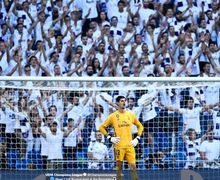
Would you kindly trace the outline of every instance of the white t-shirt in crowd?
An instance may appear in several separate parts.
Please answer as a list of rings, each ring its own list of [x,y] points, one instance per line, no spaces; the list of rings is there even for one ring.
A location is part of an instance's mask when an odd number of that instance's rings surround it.
[[[211,161],[215,159],[219,159],[218,158],[220,154],[220,142],[218,140],[214,140],[211,142],[210,142],[206,140],[207,141],[205,141],[201,144],[200,149],[201,152],[205,152],[205,155],[207,159]]]
[[[77,0],[76,3],[77,7],[78,7],[83,10],[82,13],[83,13],[82,16],[84,19],[85,17],[88,13],[89,12],[89,8],[91,8],[91,11],[88,17],[89,18],[96,18],[98,17],[97,6],[96,8],[97,0]]]
[[[187,162],[185,166],[187,169],[188,167],[189,166],[195,167],[197,158],[199,158],[200,157],[199,150],[201,142],[201,138],[200,138],[198,139],[197,139],[193,141],[192,141],[188,139],[186,140],[186,144],[187,158]]]
[[[68,136],[64,138],[64,146],[67,147],[76,147],[77,143],[78,128],[75,128]],[[63,128],[66,130],[67,130],[67,127]]]
[[[213,118],[213,127],[214,137],[216,138],[220,138],[220,111],[213,111],[213,116],[212,114]]]
[[[183,121],[186,126],[186,130],[188,130],[190,128],[195,129],[196,133],[200,134],[201,133],[200,120],[200,113],[202,109],[201,107],[197,107],[192,109],[182,108],[181,107],[180,112],[183,116]]]
[[[218,102],[219,102],[219,84],[218,86],[216,85],[212,86],[208,86],[204,91],[204,95],[206,104],[214,104]]]
[[[6,124],[7,122],[5,113],[2,109],[1,107],[0,110],[0,124]]]
[[[62,151],[62,147],[63,135],[64,135],[62,131],[57,131],[55,135],[54,135],[50,132],[49,131],[46,135],[46,140],[48,144],[48,160],[59,159],[63,159]]]
[[[48,156],[48,144],[47,140],[43,137],[41,135],[40,139],[41,143],[41,156]],[[43,131],[46,135],[47,134],[51,133],[50,128],[47,126],[43,126],[41,127],[42,133]]]
[[[17,117],[15,112],[9,108],[6,108],[5,115],[6,115],[6,119],[7,119],[5,132],[8,133],[14,133],[14,131],[16,123],[16,119]]]
[[[142,117],[144,122],[152,119],[156,117],[157,115],[157,114],[155,110],[156,103],[154,98],[156,97],[158,92],[155,90],[151,90],[149,89],[147,94],[142,95],[142,97],[138,100],[138,104],[139,106],[143,105]],[[146,102],[150,102],[151,103],[146,103],[149,105],[144,105]]]
[[[91,152],[93,155],[93,157],[99,160],[106,160],[104,159],[108,158],[108,151],[107,146],[102,143],[96,141],[94,142],[90,142],[90,144],[88,148],[88,152]],[[94,162],[96,161],[89,163],[89,167],[87,168],[92,169],[105,169],[104,164],[105,163],[98,162]]]

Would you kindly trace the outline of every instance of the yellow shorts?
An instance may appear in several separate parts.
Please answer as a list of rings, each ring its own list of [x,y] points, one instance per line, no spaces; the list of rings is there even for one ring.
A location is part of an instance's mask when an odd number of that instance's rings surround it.
[[[127,160],[128,163],[131,164],[135,164],[136,162],[136,158],[135,151],[134,147],[122,148],[115,147],[114,149],[115,153],[115,159],[116,161],[120,161]]]

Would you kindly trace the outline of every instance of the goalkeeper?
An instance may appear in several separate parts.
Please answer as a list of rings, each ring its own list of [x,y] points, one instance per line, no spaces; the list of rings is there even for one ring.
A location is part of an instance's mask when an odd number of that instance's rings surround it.
[[[131,111],[126,111],[125,107],[126,105],[126,98],[123,96],[118,96],[116,99],[117,111],[113,113],[108,116],[106,121],[102,124],[101,125],[99,129],[101,133],[105,135],[110,142],[114,144],[114,149],[116,162],[117,180],[122,179],[122,162],[125,158],[126,159],[129,165],[131,172],[132,179],[134,180],[138,179],[138,178],[136,170],[136,161],[135,150],[134,148],[138,143],[143,130],[143,126],[142,125],[137,118],[134,113],[130,112]],[[136,125],[138,129],[138,136],[136,137],[132,140],[132,124]],[[112,126],[114,129],[115,136],[111,137],[106,130],[107,126]]]

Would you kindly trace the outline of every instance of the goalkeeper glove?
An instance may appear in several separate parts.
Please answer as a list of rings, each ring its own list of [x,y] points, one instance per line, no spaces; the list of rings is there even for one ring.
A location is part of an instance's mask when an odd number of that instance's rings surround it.
[[[110,142],[114,144],[118,144],[120,141],[120,137],[111,137],[110,134],[107,138],[109,141]]]
[[[139,143],[140,139],[140,137],[138,136],[130,142],[133,147],[134,147]]]

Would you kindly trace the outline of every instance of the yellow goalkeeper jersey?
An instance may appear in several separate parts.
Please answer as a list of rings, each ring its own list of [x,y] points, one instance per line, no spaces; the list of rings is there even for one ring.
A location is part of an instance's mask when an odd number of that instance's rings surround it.
[[[118,111],[116,111],[108,116],[106,121],[100,126],[99,130],[105,135],[107,134],[106,128],[109,126],[112,126],[116,137],[120,137],[120,142],[117,144],[115,144],[115,147],[122,147],[124,148],[129,147],[131,146],[132,136],[132,126],[133,124],[137,126],[138,128],[138,135],[141,136],[143,130],[143,126],[142,125],[137,118],[134,113],[129,111],[125,111],[122,113]]]

